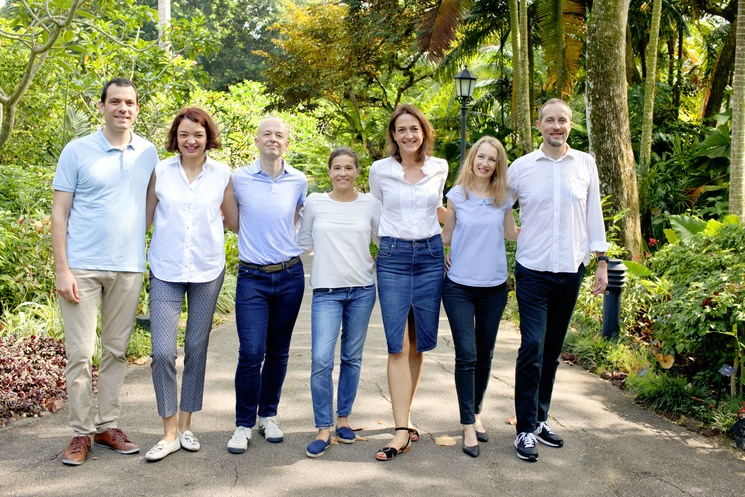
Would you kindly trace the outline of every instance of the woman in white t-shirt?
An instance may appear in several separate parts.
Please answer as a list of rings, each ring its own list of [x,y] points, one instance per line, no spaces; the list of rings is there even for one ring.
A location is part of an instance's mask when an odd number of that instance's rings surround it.
[[[360,172],[357,155],[352,149],[344,147],[335,150],[330,154],[328,170],[333,186],[331,193],[314,193],[308,197],[301,213],[302,219],[297,238],[298,245],[304,250],[314,250],[309,286],[313,290],[312,311],[312,352],[311,389],[317,438],[305,449],[307,457],[320,457],[331,443],[330,432],[333,425],[333,381],[334,353],[341,326],[340,368],[337,395],[336,432],[338,442],[350,444],[357,439],[348,422],[359,384],[361,360],[370,317],[376,298],[376,293],[373,275],[373,261],[370,251],[371,235],[377,231],[380,214],[380,202],[371,195],[356,192],[354,188],[355,179]],[[373,236],[376,245],[379,240]]]
[[[442,233],[443,245],[452,247],[445,264],[448,268],[443,287],[443,302],[450,325],[455,349],[455,381],[460,410],[460,420],[464,433],[463,451],[471,457],[479,456],[479,441],[486,442],[488,438],[480,418],[483,400],[490,376],[492,357],[499,325],[507,300],[506,282],[508,277],[504,238],[515,241],[519,232],[514,219],[507,179],[507,163],[505,149],[496,138],[484,136],[473,145],[460,169],[456,183],[447,195],[447,219]]]
[[[419,434],[411,425],[410,410],[421,376],[423,353],[436,347],[444,269],[444,262],[440,222],[444,222],[446,211],[443,205],[443,191],[450,167],[445,160],[432,157],[434,141],[434,130],[422,112],[413,105],[400,105],[389,118],[387,140],[389,157],[375,162],[370,168],[369,181],[371,193],[382,202],[382,214],[378,234],[381,239],[377,260],[377,279],[381,310],[388,348],[388,383],[396,429],[393,440],[376,454],[376,459],[387,461],[409,450],[411,442],[418,440]]]
[[[147,226],[154,222],[153,235],[149,250],[152,359],[151,367],[159,416],[163,417],[164,437],[145,455],[148,461],[159,460],[182,447],[193,452],[200,449],[199,441],[190,429],[192,413],[201,410],[207,349],[217,299],[225,274],[224,226],[238,231],[238,211],[233,194],[230,168],[208,157],[207,150],[219,148],[218,129],[209,114],[197,107],[188,107],[181,110],[174,120],[168,135],[167,148],[169,152],[179,151],[180,155],[161,161],[154,170],[148,190],[147,205]],[[184,358],[180,407],[177,403],[176,365],[178,325],[185,293],[188,297],[188,316],[185,333]]]

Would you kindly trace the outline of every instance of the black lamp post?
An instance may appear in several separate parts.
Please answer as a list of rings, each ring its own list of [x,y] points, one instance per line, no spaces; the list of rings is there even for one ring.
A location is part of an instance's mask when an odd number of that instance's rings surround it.
[[[472,99],[477,78],[468,70],[467,66],[464,66],[464,69],[453,77],[456,88],[456,94],[461,104],[461,135],[460,158],[460,163],[463,163],[465,156],[466,130],[466,115],[468,108],[468,102]]]

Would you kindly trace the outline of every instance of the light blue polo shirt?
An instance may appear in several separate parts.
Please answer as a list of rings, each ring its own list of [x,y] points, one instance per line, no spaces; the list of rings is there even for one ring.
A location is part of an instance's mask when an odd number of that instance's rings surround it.
[[[69,267],[74,269],[103,270],[122,272],[145,272],[146,197],[148,185],[155,166],[158,162],[158,154],[153,144],[133,133],[131,143],[122,150],[111,146],[100,130],[92,134],[72,141],[66,145],[59,158],[53,182],[54,190],[73,193],[67,228],[67,257]]]
[[[455,185],[446,196],[453,204],[456,216],[456,222],[451,241],[451,267],[447,275],[450,280],[461,285],[476,287],[488,287],[500,285],[506,281],[508,277],[504,237],[504,215],[513,205],[508,201],[505,205],[498,207],[494,205],[491,198],[482,198],[469,193],[468,199],[464,197],[461,185]]]
[[[239,256],[243,261],[259,265],[275,264],[283,262],[300,255],[302,251],[297,244],[294,218],[297,206],[305,203],[307,188],[307,180],[304,174],[288,165],[283,159],[284,171],[275,179],[262,170],[258,158],[253,164],[236,170],[232,176],[234,193],[239,209],[239,220],[240,224],[238,240]]]

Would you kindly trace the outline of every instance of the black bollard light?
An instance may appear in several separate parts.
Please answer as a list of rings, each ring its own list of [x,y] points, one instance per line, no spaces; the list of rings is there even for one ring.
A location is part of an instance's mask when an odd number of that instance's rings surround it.
[[[622,260],[618,259],[610,259],[607,264],[608,278],[608,284],[604,295],[603,312],[603,325],[602,336],[607,339],[618,339],[620,332],[620,309],[622,288],[626,285],[626,273],[627,269]]]

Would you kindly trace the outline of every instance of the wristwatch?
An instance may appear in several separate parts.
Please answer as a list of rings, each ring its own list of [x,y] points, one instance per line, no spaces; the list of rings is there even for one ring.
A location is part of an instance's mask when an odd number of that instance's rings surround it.
[[[608,256],[604,255],[600,255],[602,256],[596,256],[596,259],[598,263],[602,261],[604,261],[608,264],[609,260]]]

